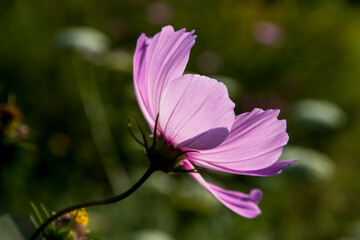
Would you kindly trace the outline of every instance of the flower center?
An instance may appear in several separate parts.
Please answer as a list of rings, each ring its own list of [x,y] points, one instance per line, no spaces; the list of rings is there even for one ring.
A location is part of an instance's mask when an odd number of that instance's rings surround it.
[[[170,172],[174,172],[175,169],[180,166],[181,161],[186,158],[186,152],[183,151],[178,148],[177,148],[168,142],[166,140],[162,135],[157,135],[159,136],[153,136],[156,137],[155,145],[154,143],[147,151],[147,156],[154,167],[160,170],[168,173]]]

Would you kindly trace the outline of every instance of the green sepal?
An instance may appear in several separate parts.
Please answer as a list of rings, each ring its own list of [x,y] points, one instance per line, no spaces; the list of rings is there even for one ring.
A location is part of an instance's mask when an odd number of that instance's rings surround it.
[[[133,116],[136,122],[141,133],[142,137],[144,141],[145,149],[148,149],[149,147],[148,141],[145,133],[145,129],[144,131],[143,128],[138,119],[137,119],[135,114],[133,112]]]
[[[128,129],[130,134],[136,142],[140,144],[141,146],[145,147],[145,143],[142,142],[136,137],[131,128],[132,128],[131,120],[129,117],[128,124]]]

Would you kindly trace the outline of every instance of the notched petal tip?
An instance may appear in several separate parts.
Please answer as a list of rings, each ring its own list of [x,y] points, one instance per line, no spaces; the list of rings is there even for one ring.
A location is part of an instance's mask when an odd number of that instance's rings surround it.
[[[173,33],[175,31],[172,25],[167,25],[163,27],[162,26],[162,31],[171,30]]]
[[[166,25],[168,26],[164,26],[160,32],[157,34],[161,34],[163,32],[169,31],[173,33],[187,34],[195,39],[198,36],[192,34],[196,33],[195,32],[195,30],[192,30],[188,32],[187,33],[186,28],[183,28],[176,31],[175,30],[172,25]]]
[[[189,35],[195,40],[197,37],[197,35],[194,35],[195,31],[196,30],[193,30],[189,32]]]

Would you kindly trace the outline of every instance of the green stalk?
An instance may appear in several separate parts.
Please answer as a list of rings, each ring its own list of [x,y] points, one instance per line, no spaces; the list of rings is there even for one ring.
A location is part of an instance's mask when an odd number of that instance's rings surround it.
[[[93,201],[88,202],[75,205],[69,207],[59,211],[54,215],[53,215],[40,225],[29,239],[30,240],[35,240],[40,233],[46,228],[46,226],[59,217],[71,211],[92,206],[105,205],[117,202],[129,196],[136,190],[149,178],[151,174],[158,170],[151,165],[150,166],[143,176],[129,189],[125,192],[117,196],[101,200]]]

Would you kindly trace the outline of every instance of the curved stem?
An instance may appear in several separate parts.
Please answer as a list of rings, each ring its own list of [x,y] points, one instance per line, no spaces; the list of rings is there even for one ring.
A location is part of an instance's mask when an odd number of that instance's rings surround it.
[[[79,209],[86,207],[109,204],[117,202],[127,197],[133,193],[136,190],[148,179],[151,174],[157,170],[156,168],[155,168],[151,165],[142,177],[129,189],[125,192],[117,196],[101,200],[93,201],[79,204],[72,206],[69,207],[59,211],[54,215],[53,215],[40,225],[34,233],[30,238],[29,240],[35,240],[40,233],[46,228],[46,226],[59,217],[71,211]]]

